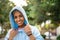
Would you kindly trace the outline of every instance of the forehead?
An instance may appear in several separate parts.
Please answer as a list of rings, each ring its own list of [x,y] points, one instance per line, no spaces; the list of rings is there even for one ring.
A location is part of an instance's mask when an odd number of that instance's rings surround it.
[[[16,10],[14,10],[13,13],[13,15],[22,15],[22,13],[20,11]]]

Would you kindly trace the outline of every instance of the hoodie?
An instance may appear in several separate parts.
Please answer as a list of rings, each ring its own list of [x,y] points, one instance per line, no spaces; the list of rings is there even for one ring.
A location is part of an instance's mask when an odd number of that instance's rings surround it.
[[[25,25],[29,24],[26,14],[25,10],[21,7],[15,6],[10,12],[9,16],[10,20],[11,28],[8,32],[5,37],[5,40],[8,40],[10,35],[10,31],[13,29],[18,29],[18,26],[16,22],[15,24],[14,18],[12,12],[16,9],[20,11],[24,17],[24,24],[27,24]],[[18,30],[18,34],[12,39],[14,40],[30,40],[27,34],[25,32],[23,27],[22,29],[20,29]],[[34,26],[29,25],[31,29],[32,34],[33,34],[36,39],[37,40],[44,40],[42,36],[41,37],[40,33],[36,27]]]
[[[29,24],[28,21],[26,14],[26,13],[22,7],[19,7],[18,6],[14,7],[10,12],[10,15],[9,16],[10,20],[11,28],[18,29],[18,26],[14,20],[14,18],[12,14],[12,12],[16,9],[20,11],[24,17],[25,18],[24,23],[25,24]]]

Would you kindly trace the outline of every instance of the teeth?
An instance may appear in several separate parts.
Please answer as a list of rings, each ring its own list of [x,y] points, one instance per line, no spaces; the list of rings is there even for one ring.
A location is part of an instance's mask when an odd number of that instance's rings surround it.
[[[19,21],[18,23],[20,23]]]
[[[22,22],[17,22],[20,23]]]

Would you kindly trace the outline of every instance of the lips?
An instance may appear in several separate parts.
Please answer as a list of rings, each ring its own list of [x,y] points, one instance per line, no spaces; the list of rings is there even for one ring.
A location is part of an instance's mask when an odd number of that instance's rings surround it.
[[[18,24],[21,24],[23,22],[19,21]]]

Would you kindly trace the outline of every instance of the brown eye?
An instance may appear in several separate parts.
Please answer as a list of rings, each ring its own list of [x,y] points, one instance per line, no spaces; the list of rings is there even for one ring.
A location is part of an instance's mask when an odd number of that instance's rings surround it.
[[[21,15],[19,15],[19,17],[24,17]]]
[[[16,19],[17,17],[18,16],[13,17]]]

